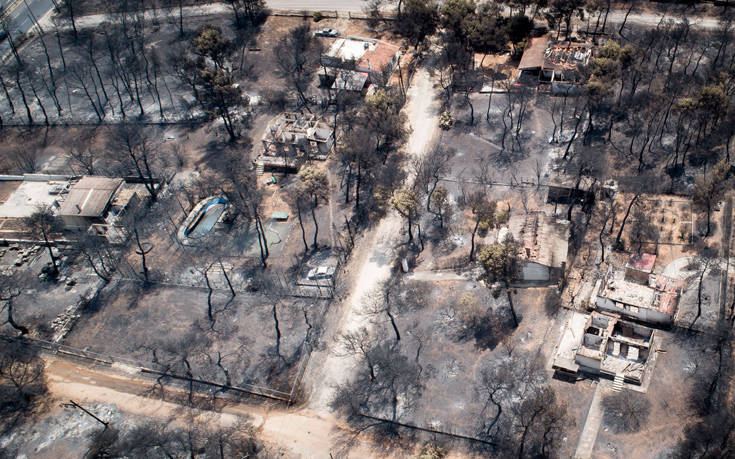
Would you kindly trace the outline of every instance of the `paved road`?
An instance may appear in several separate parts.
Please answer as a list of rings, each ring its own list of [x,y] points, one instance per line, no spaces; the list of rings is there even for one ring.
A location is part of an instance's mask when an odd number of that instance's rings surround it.
[[[666,20],[670,19],[676,22],[681,22],[680,18],[673,15],[663,17],[660,13],[631,13],[628,18],[626,24],[641,26],[649,28],[655,28],[661,22],[662,17]],[[695,29],[712,30],[717,30],[720,26],[718,17],[710,17],[689,15],[687,18],[690,22],[690,26]],[[625,17],[625,10],[611,10],[608,19],[608,23],[617,24],[622,23]],[[581,28],[583,23],[580,21],[577,25]],[[609,32],[617,29],[609,27]]]
[[[336,10],[340,11],[361,12],[368,2],[365,0],[280,0],[266,0],[266,3],[269,8],[276,10],[291,10],[298,11],[305,10],[312,11],[319,10],[332,11]]]
[[[33,15],[38,20],[53,8],[53,0],[20,0],[6,6],[8,12],[5,18],[8,23],[8,29],[12,32],[13,36],[23,33],[28,33],[34,26]],[[0,45],[0,56],[4,56],[11,51],[8,41],[4,40]]]

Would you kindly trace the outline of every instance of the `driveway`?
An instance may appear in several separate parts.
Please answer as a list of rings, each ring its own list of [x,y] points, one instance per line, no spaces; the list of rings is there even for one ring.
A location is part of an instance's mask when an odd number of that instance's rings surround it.
[[[371,324],[365,314],[365,295],[381,287],[391,274],[391,265],[395,255],[396,247],[405,242],[405,236],[402,232],[406,222],[395,212],[390,212],[373,230],[367,233],[359,243],[348,268],[348,276],[351,280],[350,293],[343,302],[333,305],[338,309],[335,319],[336,326],[329,328],[325,333],[323,340],[327,344],[326,349],[315,352],[311,360],[311,367],[304,382],[311,390],[310,408],[315,412],[324,415],[330,415],[329,406],[337,386],[349,380],[358,361],[356,357],[341,355],[338,339],[342,334],[364,327],[371,329]],[[436,140],[438,129],[438,104],[432,80],[424,69],[419,69],[415,75],[407,94],[408,99],[404,110],[412,130],[405,149],[411,158],[423,155]],[[408,187],[413,180],[411,176],[407,181]]]

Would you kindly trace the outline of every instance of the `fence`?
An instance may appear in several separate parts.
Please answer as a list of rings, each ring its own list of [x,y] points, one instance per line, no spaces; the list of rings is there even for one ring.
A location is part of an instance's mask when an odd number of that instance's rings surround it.
[[[281,391],[253,384],[244,383],[237,386],[228,385],[212,381],[176,374],[163,367],[156,368],[156,364],[142,362],[131,359],[116,356],[112,356],[30,337],[20,337],[16,338],[4,336],[0,336],[2,340],[9,342],[19,342],[25,345],[34,347],[51,355],[84,360],[96,364],[108,366],[119,364],[134,368],[140,373],[200,384],[205,386],[284,402],[288,404],[292,403],[294,394],[310,357],[312,349],[310,343],[305,343],[306,352],[302,358],[297,371],[297,375],[289,392]]]
[[[477,442],[492,446],[497,446],[497,443],[479,438],[461,434],[438,430],[433,428],[419,426],[373,416],[361,413],[359,415],[367,419],[373,420],[384,423],[425,432],[447,436],[453,438],[475,442]]]

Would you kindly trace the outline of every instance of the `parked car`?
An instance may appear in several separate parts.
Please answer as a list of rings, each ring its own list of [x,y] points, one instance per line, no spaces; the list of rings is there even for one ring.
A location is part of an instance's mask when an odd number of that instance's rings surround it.
[[[314,32],[314,36],[331,37],[335,37],[339,36],[339,32],[336,30],[329,28],[322,28]]]
[[[331,279],[334,275],[335,271],[335,267],[327,266],[322,266],[317,268],[313,268],[308,272],[307,277],[310,280],[316,280]]]
[[[51,187],[48,192],[51,195],[65,194],[69,192],[70,188],[70,186],[67,182],[66,184],[58,184]]]
[[[5,30],[0,30],[0,42],[4,41],[6,39],[8,34],[7,33]]]

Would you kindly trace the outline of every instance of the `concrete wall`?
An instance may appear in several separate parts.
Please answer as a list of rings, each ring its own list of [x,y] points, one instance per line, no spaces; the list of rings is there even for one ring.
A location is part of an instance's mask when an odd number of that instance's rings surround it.
[[[535,262],[526,262],[521,268],[521,279],[526,282],[546,282],[550,281],[551,277],[551,271],[549,267],[540,264]]]
[[[582,370],[590,372],[599,373],[600,369],[601,361],[599,360],[580,355],[577,355],[575,359],[576,363],[580,365]]]
[[[61,218],[63,222],[66,229],[78,229],[85,230],[93,223],[102,223],[88,217],[66,216],[62,216]]]
[[[605,311],[611,312],[639,320],[643,322],[654,324],[659,324],[663,325],[671,323],[673,319],[670,315],[646,308],[638,308],[637,312],[627,307],[621,303],[617,303],[605,297],[597,296],[595,303],[596,308]]]
[[[557,95],[561,95],[576,96],[580,94],[579,85],[572,83],[552,82],[551,86],[551,90],[552,94]]]
[[[558,283],[562,278],[564,274],[564,266],[560,267],[551,267],[535,262],[527,261],[521,265],[518,282],[519,284],[538,285],[544,286]]]

